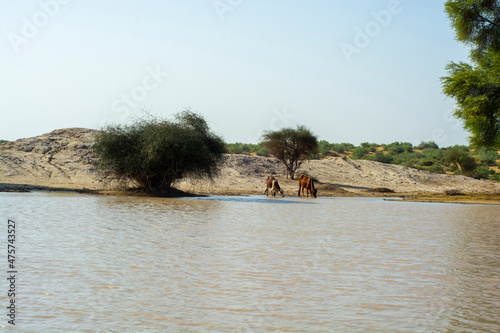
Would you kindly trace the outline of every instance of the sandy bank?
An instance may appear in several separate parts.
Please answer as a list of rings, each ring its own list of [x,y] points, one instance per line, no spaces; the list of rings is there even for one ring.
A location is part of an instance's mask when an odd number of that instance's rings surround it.
[[[0,189],[30,189],[39,188],[44,189],[77,190],[92,193],[119,189],[116,184],[106,184],[99,179],[93,164],[92,146],[96,130],[80,128],[68,128],[57,130],[35,137],[0,144]],[[354,160],[338,157],[333,157],[321,160],[313,160],[305,163],[299,172],[304,171],[318,179],[317,187],[319,196],[373,196],[440,197],[447,189],[475,195],[482,194],[494,198],[500,191],[500,183],[474,179],[468,177],[436,174],[406,167],[364,160]],[[274,175],[279,181],[286,195],[297,195],[298,187],[297,181],[286,179],[284,166],[274,158],[239,155],[229,155],[220,175],[213,181],[195,181],[185,180],[175,185],[179,190],[196,194],[229,195],[262,194],[267,176]],[[389,189],[395,193],[370,191],[377,188]]]

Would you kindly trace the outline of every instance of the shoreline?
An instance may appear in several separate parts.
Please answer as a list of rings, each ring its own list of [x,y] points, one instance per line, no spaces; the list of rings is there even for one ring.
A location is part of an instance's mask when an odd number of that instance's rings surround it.
[[[369,197],[398,198],[407,201],[491,204],[500,205],[500,182],[480,180],[458,175],[438,174],[397,165],[365,160],[357,160],[344,157],[327,157],[323,159],[306,161],[297,172],[297,175],[304,173],[314,178],[319,197]],[[82,194],[113,195],[154,196],[137,189],[133,182],[122,184],[115,181],[105,182],[100,176],[95,166],[95,159],[92,148],[96,131],[83,128],[69,128],[56,130],[37,137],[22,139],[12,142],[2,143],[0,151],[0,191],[6,192],[49,191],[68,191]],[[227,154],[219,174],[211,180],[204,179],[198,180],[184,179],[176,183],[172,194],[156,196],[166,197],[263,195],[268,175],[275,176],[287,197],[298,197],[298,181],[287,179],[285,166],[275,158],[234,154]]]
[[[318,198],[325,197],[362,197],[383,198],[388,201],[407,202],[444,203],[494,205],[500,205],[500,193],[464,193],[449,195],[442,193],[403,192],[387,191],[376,189],[366,190],[348,191],[341,189],[341,191],[324,191],[324,195],[319,195]],[[0,183],[0,192],[13,193],[29,193],[33,191],[66,192],[70,192],[79,194],[125,196],[167,198],[203,197],[218,196],[229,196],[264,195],[255,191],[235,190],[226,191],[228,190],[215,189],[210,192],[203,191],[199,192],[190,192],[174,188],[171,194],[150,194],[136,188],[112,189],[94,189],[71,187],[62,187],[28,184]],[[297,197],[297,195],[285,195],[289,197]]]

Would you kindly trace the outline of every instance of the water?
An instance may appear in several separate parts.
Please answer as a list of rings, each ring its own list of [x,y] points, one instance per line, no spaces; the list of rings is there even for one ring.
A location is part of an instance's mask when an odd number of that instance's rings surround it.
[[[267,198],[263,196],[174,199],[100,196],[39,192],[27,193],[1,193],[2,239],[7,239],[7,218],[16,220],[17,278],[16,331],[70,331],[101,332],[145,331],[189,332],[282,331],[286,332],[379,331],[428,331],[499,332],[500,326],[500,206],[441,204],[394,202],[368,198]],[[0,257],[4,263],[0,300],[7,307],[7,250],[4,246]],[[11,330],[4,308],[0,323],[5,330]]]

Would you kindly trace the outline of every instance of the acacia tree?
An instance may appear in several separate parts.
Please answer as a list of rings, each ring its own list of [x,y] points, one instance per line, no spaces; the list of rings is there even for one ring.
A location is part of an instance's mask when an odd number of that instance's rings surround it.
[[[295,171],[301,166],[303,162],[311,158],[313,155],[318,153],[318,146],[317,137],[309,130],[303,126],[297,126],[297,129],[287,128],[277,131],[264,131],[261,144],[273,155],[285,165],[287,178],[294,179]]]
[[[120,181],[134,181],[147,192],[156,193],[169,193],[174,183],[185,177],[198,178],[206,177],[211,178],[217,174],[224,159],[225,143],[220,137],[211,132],[203,117],[187,110],[176,115],[176,122],[154,118],[140,120],[131,125],[126,126],[118,125],[105,127],[95,138],[94,150],[97,158],[97,167],[105,179],[116,179]]]
[[[445,5],[445,9],[455,29],[457,40],[471,46],[471,55],[472,65],[463,62],[457,63],[452,62],[445,67],[449,75],[441,78],[444,93],[456,100],[458,105],[453,116],[464,121],[464,126],[471,134],[469,138],[472,145],[476,147],[500,147],[500,78],[498,74],[500,70],[500,4],[498,0],[448,0]]]

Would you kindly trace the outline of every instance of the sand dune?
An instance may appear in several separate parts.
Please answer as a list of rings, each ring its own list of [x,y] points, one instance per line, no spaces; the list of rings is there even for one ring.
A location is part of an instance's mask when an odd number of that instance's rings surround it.
[[[4,188],[16,184],[74,189],[104,190],[114,188],[118,184],[106,184],[100,181],[93,164],[92,146],[96,130],[80,128],[69,128],[56,130],[40,136],[0,144],[0,182]],[[398,193],[418,192],[423,193],[440,193],[446,190],[454,189],[468,193],[500,193],[500,183],[473,179],[469,177],[435,174],[406,167],[364,160],[352,160],[347,158],[334,157],[321,160],[312,160],[305,163],[297,174],[304,171],[318,179],[317,187],[319,195],[360,195],[367,189],[380,188],[387,188]],[[212,194],[261,194],[264,189],[265,180],[269,174],[277,177],[286,194],[297,195],[298,186],[296,180],[285,179],[285,168],[276,158],[241,155],[229,155],[220,176],[213,181],[195,181],[185,180],[176,185],[179,189],[195,193]]]

